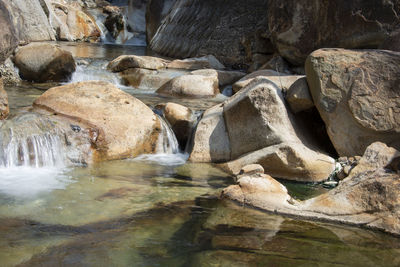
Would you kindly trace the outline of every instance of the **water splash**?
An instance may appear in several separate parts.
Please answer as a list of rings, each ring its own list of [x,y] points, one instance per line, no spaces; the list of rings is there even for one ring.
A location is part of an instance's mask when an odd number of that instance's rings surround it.
[[[157,149],[156,151],[157,153],[170,154],[175,154],[179,152],[179,145],[176,137],[173,131],[166,120],[162,117],[158,115],[157,115],[160,121],[161,125],[161,132],[158,139]]]
[[[109,61],[103,60],[94,60],[90,62],[86,62],[86,64],[82,64],[77,66],[75,71],[72,76],[70,81],[68,83],[97,80],[98,81],[106,81],[111,83],[119,87],[125,87],[120,83],[120,79],[117,74],[108,71],[106,67]]]

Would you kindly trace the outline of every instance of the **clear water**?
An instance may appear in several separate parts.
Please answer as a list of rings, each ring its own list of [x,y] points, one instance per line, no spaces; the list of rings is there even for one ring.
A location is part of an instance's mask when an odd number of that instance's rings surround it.
[[[315,266],[400,266],[400,239],[385,234],[347,226],[297,220],[255,210],[218,199],[221,190],[233,182],[230,176],[209,164],[193,164],[186,162],[188,154],[172,153],[171,146],[154,155],[143,155],[133,159],[108,162],[88,167],[64,167],[55,163],[46,166],[31,164],[15,164],[11,167],[3,166],[0,171],[0,266]],[[6,88],[9,93],[13,116],[27,106],[51,84],[23,84],[16,87]],[[99,60],[91,66],[102,66],[107,56],[98,57],[101,53],[115,56],[126,48],[85,44],[68,44],[67,46],[82,58]],[[301,200],[325,191],[320,186],[287,183],[289,191]],[[188,105],[200,110],[221,100],[208,101],[171,99]],[[142,98],[150,105],[171,100],[152,95]],[[58,146],[50,145],[51,150]],[[130,48],[133,54],[136,48]]]

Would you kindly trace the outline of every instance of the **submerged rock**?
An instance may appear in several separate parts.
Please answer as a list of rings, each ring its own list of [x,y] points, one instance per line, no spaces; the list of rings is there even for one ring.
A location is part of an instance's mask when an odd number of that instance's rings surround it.
[[[147,56],[124,55],[122,55],[110,62],[107,67],[110,70],[114,72],[120,72],[126,70],[130,68],[140,68],[152,70],[156,70],[161,69],[166,67],[169,61],[164,59],[155,57]]]
[[[194,146],[189,160],[198,161],[227,162],[219,166],[232,173],[237,174],[243,166],[254,163],[260,164],[271,175],[282,178],[301,181],[319,181],[327,179],[334,168],[334,160],[325,154],[318,151],[317,145],[303,136],[304,132],[302,128],[297,125],[292,115],[285,106],[281,90],[272,82],[264,78],[257,78],[237,94],[226,101],[221,105],[214,107],[206,112],[197,127],[194,137]]]
[[[321,49],[312,53],[307,60],[306,65],[307,79],[314,102],[327,127],[328,134],[337,152],[342,156],[362,155],[367,146],[376,141],[381,141],[400,150],[400,91],[399,87],[400,61],[400,53],[381,50],[355,50],[333,49]]]
[[[59,117],[68,119],[79,122],[86,126],[90,131],[93,153],[93,161],[117,159],[131,157],[146,153],[151,153],[155,151],[158,138],[160,131],[160,122],[157,117],[150,108],[140,101],[109,83],[101,81],[90,81],[71,84],[52,88],[47,91],[34,102],[34,109],[41,111],[47,111]]]
[[[3,87],[3,80],[0,74],[0,120],[3,120],[7,118],[9,114],[9,111],[8,98],[7,94]]]
[[[282,189],[283,185],[277,186],[276,181],[269,183],[257,176],[246,176],[238,180],[238,185],[230,186],[223,191],[222,196],[257,208],[277,213],[310,219],[324,220],[361,226],[381,230],[398,235],[400,234],[400,212],[398,208],[400,201],[398,190],[400,178],[399,173],[392,168],[393,162],[397,162],[400,157],[400,152],[377,141],[368,147],[359,163],[343,181],[334,189],[317,197],[301,202],[291,200],[286,190]],[[266,186],[256,186],[262,181]]]
[[[55,81],[65,81],[69,79],[76,68],[74,60],[71,53],[61,49],[55,45],[44,43],[32,43],[30,44],[19,48],[14,58],[14,63],[19,69],[19,73],[22,79],[38,82]]]

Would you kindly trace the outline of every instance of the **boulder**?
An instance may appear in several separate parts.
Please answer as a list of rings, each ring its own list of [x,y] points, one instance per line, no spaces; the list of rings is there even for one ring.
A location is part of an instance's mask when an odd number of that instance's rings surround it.
[[[58,46],[46,43],[33,43],[19,48],[14,58],[14,64],[18,67],[21,78],[26,80],[38,82],[55,81],[66,81],[70,78],[76,67],[71,53],[60,48]]]
[[[223,64],[218,61],[213,55],[209,55],[205,56],[196,58],[189,58],[181,60],[177,59],[172,61],[167,64],[167,68],[178,69],[196,70],[201,69],[211,69],[222,70],[225,68]]]
[[[266,69],[274,70],[280,73],[290,74],[291,73],[290,68],[288,64],[285,59],[278,55],[274,55],[271,59],[260,67],[259,70]]]
[[[230,186],[222,191],[222,196],[256,208],[279,214],[288,215],[307,219],[328,221],[355,225],[375,229],[379,229],[396,235],[400,235],[400,212],[398,208],[400,201],[398,190],[400,183],[400,176],[392,167],[394,162],[400,158],[400,152],[381,143],[377,142],[369,146],[359,163],[351,172],[349,176],[339,183],[339,186],[332,190],[319,196],[301,202],[291,199],[286,190],[279,187],[278,184],[265,180],[260,180],[259,174],[245,177],[238,180],[238,184]]]
[[[167,16],[169,12],[176,0],[148,0],[145,17],[146,23],[146,39],[149,44],[151,40],[157,31],[157,30],[161,24],[163,19]]]
[[[191,151],[189,161],[194,162],[227,162],[230,158],[230,146],[229,137],[225,126],[225,122],[223,116],[223,107],[221,104],[213,107],[205,111],[195,130],[193,137],[193,147]]]
[[[101,32],[95,21],[92,18],[92,17],[85,13],[79,5],[69,4],[65,5],[58,2],[52,2],[52,8],[49,12],[49,19],[57,34],[57,39],[65,41],[74,41],[78,40],[87,41],[99,41],[101,36]]]
[[[4,62],[5,63],[0,64],[0,75],[3,79],[3,83],[6,85],[13,85],[18,84],[21,80],[20,75],[19,77],[18,71],[15,67],[13,62],[12,62],[11,58],[7,58]]]
[[[158,89],[172,79],[179,76],[183,75],[187,73],[187,71],[173,70],[164,69],[156,70],[152,70],[137,68],[129,68],[119,73],[123,83],[126,85],[141,89],[148,90],[154,90]]]
[[[234,84],[233,85],[233,89],[234,93],[236,93],[240,90],[245,87],[252,81],[257,77],[264,77],[273,82],[279,87],[283,90],[285,91],[297,80],[305,76],[291,75],[289,75],[282,73],[277,72],[273,70],[258,70],[247,75],[242,78]]]
[[[313,100],[310,94],[307,82],[307,79],[304,77],[297,80],[292,84],[288,90],[286,95],[285,98],[293,112],[296,113],[313,108],[314,106]]]
[[[212,97],[219,93],[218,82],[218,78],[214,76],[207,76],[190,74],[188,75],[184,75],[174,78],[165,84],[157,90],[157,93],[163,95],[179,96],[186,97]]]
[[[106,6],[104,7],[103,8],[103,13],[107,14],[108,15],[104,21],[104,25],[113,38],[116,39],[121,31],[124,29],[125,24],[123,15],[120,8],[116,6]]]
[[[318,151],[318,147],[311,139],[305,137],[304,129],[297,125],[291,113],[286,108],[281,91],[274,83],[264,78],[257,78],[237,94],[220,105],[208,110],[200,121],[194,135],[194,146],[189,160],[196,161],[203,161],[207,160],[223,163],[219,166],[231,173],[237,174],[246,165],[255,163],[259,164],[270,174],[280,178],[301,181],[321,181],[326,179],[334,169],[334,160],[325,154]]]
[[[108,64],[107,68],[113,72],[120,72],[126,70],[130,68],[140,68],[152,70],[156,70],[164,68],[167,66],[168,61],[161,58],[154,57],[148,56],[123,55],[122,55],[112,61]]]
[[[232,66],[236,69],[246,69],[252,62],[253,54],[272,54],[274,50],[269,39],[268,32],[268,17],[265,15],[268,8],[268,0],[228,1],[215,1],[190,0],[186,1],[176,1],[157,29],[150,41],[149,46],[152,50],[163,55],[175,58],[182,58],[195,57],[210,54],[215,55],[225,66]],[[151,19],[151,14],[147,15]],[[150,12],[155,9],[149,9]]]
[[[250,175],[259,173],[260,174],[264,174],[264,169],[261,165],[257,164],[251,164],[243,167],[242,168],[239,173],[239,175]]]
[[[314,102],[327,127],[327,131],[334,146],[339,155],[344,156],[362,155],[367,147],[372,143],[376,141],[384,142],[393,147],[400,150],[400,112],[399,108],[400,102],[399,78],[400,70],[400,53],[381,50],[355,50],[333,49],[323,49],[315,51],[308,57],[306,64],[307,79]]]
[[[232,84],[240,79],[244,76],[245,76],[245,73],[238,71],[214,70],[216,69],[200,69],[198,70],[192,71],[190,72],[191,74],[207,76],[216,77],[214,78],[218,79],[218,83],[220,88],[224,87],[228,85],[232,85]]]
[[[13,24],[11,15],[7,5],[2,0],[0,3],[0,28],[2,29],[0,33],[0,65],[11,55],[18,44],[18,38],[17,33]]]
[[[269,30],[272,42],[282,56],[291,63],[295,65],[302,65],[309,54],[318,48],[331,47],[354,48],[377,48],[397,26],[399,21],[398,15],[400,11],[400,2],[396,1],[376,0],[362,0],[350,1],[344,0],[334,1],[324,0],[320,1],[306,0],[300,3],[294,0],[285,1],[284,4],[279,0],[270,0],[268,6],[267,14],[268,20]]]
[[[42,41],[55,40],[55,34],[50,24],[47,16],[44,10],[41,5],[41,1],[35,0],[5,0],[1,2],[3,2],[7,5],[11,16],[12,22],[16,30],[17,35],[19,40],[25,42],[38,41]]]
[[[7,118],[9,114],[9,111],[8,98],[7,94],[3,87],[3,81],[0,75],[0,120],[3,120]]]
[[[164,110],[164,116],[171,126],[181,147],[185,147],[191,132],[194,121],[193,115],[191,110],[184,106],[174,103],[170,102],[165,105]]]
[[[35,100],[33,105],[35,110],[48,112],[62,118],[66,118],[86,125],[90,130],[90,135],[92,139],[93,157],[93,161],[111,160],[138,156],[136,155],[147,153],[153,153],[156,148],[159,134],[161,130],[160,121],[150,108],[143,103],[132,96],[122,91],[110,83],[101,81],[90,81],[86,82],[80,82],[52,88]]]

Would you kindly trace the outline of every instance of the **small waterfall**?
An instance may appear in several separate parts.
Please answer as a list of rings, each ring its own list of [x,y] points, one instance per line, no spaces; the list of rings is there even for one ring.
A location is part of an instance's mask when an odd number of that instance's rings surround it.
[[[157,115],[160,121],[161,125],[161,133],[158,140],[157,151],[157,153],[172,154],[177,154],[179,151],[179,145],[176,137],[174,133],[166,120],[162,117],[158,115]]]
[[[64,156],[63,145],[60,136],[55,133],[54,129],[54,125],[51,125],[51,122],[32,114],[25,114],[13,120],[7,121],[0,127],[0,168],[9,168],[21,166],[38,168],[41,167],[60,167],[64,166]]]

